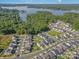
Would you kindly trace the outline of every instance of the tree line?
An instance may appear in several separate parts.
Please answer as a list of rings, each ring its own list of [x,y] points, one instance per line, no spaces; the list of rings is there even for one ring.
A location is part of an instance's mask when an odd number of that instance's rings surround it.
[[[0,34],[26,34],[24,33],[33,34],[37,34],[43,31],[48,31],[49,30],[48,25],[49,24],[58,20],[61,20],[67,23],[70,23],[71,24],[73,29],[78,30],[79,30],[79,14],[77,13],[66,13],[63,15],[54,15],[50,12],[44,11],[38,11],[37,13],[28,15],[26,19],[27,20],[22,21],[19,16],[19,12],[16,10],[11,10],[5,9],[5,10],[0,8]]]

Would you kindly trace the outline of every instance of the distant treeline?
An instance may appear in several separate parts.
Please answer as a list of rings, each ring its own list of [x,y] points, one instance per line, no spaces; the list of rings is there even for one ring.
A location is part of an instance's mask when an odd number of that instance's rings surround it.
[[[50,9],[63,10],[79,10],[79,4],[35,4],[31,5],[28,5],[29,8],[46,8]]]
[[[59,9],[64,10],[79,10],[79,4],[0,4],[0,6],[27,6],[29,8],[45,8],[52,9],[56,9],[61,10]]]

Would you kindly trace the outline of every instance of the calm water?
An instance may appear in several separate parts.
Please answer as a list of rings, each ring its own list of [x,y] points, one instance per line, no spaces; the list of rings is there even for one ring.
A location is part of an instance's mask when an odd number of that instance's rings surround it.
[[[65,13],[71,12],[75,13],[79,13],[79,10],[55,10],[45,9],[41,9],[31,8],[27,8],[24,13],[20,12],[20,16],[22,20],[26,19],[26,17],[28,14],[32,14],[37,12],[38,11],[48,11],[55,15],[63,15]]]
[[[24,20],[25,20],[28,14],[36,13],[38,11],[48,11],[55,15],[63,15],[63,14],[68,12],[79,13],[79,10],[56,10],[48,9],[44,9],[40,8],[42,9],[34,8],[29,8],[26,6],[22,7],[1,7],[4,8],[11,9],[15,9],[19,10],[19,14],[21,19]]]

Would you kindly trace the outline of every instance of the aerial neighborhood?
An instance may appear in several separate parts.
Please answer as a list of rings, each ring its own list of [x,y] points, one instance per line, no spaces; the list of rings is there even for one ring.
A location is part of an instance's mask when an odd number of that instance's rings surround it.
[[[62,4],[56,5],[48,5],[34,4],[28,5],[30,4],[15,4],[9,5],[1,4],[0,7],[0,59],[79,59],[79,12],[77,11],[79,9],[79,5],[60,5]],[[74,7],[76,10],[72,10]]]
[[[12,40],[8,47],[4,52],[4,56],[5,55],[17,54],[22,53],[29,53],[31,51],[32,41],[32,36],[30,35],[26,36],[28,35],[24,35],[22,39],[15,35],[13,35]]]
[[[5,55],[17,55],[28,54],[32,53],[33,45],[35,42],[37,47],[38,46],[40,50],[36,50],[39,51],[41,50],[42,52],[39,53],[32,57],[34,58],[31,59],[53,59],[51,58],[55,59],[61,54],[62,54],[68,49],[72,47],[77,46],[79,45],[79,41],[77,37],[79,34],[79,32],[72,29],[70,24],[68,23],[64,23],[63,21],[57,20],[58,21],[49,24],[48,26],[50,30],[48,31],[43,32],[39,33],[36,35],[34,35],[35,37],[40,38],[39,40],[35,39],[38,41],[34,42],[33,40],[33,38],[34,40],[33,35],[30,34],[26,35],[28,34],[24,35],[12,35],[12,39],[8,47],[2,52],[4,56]],[[78,58],[79,58],[79,52],[74,51],[73,54],[73,58],[72,56],[73,59]],[[55,34],[50,34],[53,33]],[[54,33],[55,32],[57,33]]]
[[[69,26],[71,25],[67,23],[66,25],[65,23],[61,21],[56,21],[58,22],[49,24],[49,26],[50,30],[54,30],[61,33],[58,37],[55,37],[47,34],[47,32],[44,33],[44,32],[40,34],[37,35],[43,39],[42,42],[38,43],[38,46],[42,49],[44,49],[46,45],[47,46],[51,46],[51,45],[56,43],[54,42],[64,41],[66,41],[66,42],[62,43],[61,43],[55,47],[50,50],[50,48],[48,51],[44,51],[44,52],[37,55],[32,59],[53,59],[51,58],[56,59],[57,57],[57,55],[59,55],[63,53],[69,48],[74,46],[79,45],[79,41],[76,37],[75,39],[76,33],[75,35],[75,30],[71,30],[73,29]],[[79,57],[79,55],[76,53],[79,53],[79,52],[75,52],[75,54],[73,54],[73,59],[77,58],[78,59]],[[69,40],[71,41],[67,41],[65,40]],[[56,40],[57,41],[55,41],[55,40]]]

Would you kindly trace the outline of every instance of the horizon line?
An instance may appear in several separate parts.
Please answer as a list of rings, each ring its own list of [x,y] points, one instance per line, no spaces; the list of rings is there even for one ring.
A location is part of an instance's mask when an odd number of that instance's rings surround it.
[[[47,4],[49,3],[6,3],[7,4]],[[65,5],[70,4],[71,6],[71,4],[75,5],[79,5],[75,3],[58,3],[60,4],[56,3],[54,3],[53,4],[59,4],[57,5],[67,4]],[[6,4],[4,3],[0,3],[1,4]],[[52,4],[52,3],[50,3],[48,4]]]

